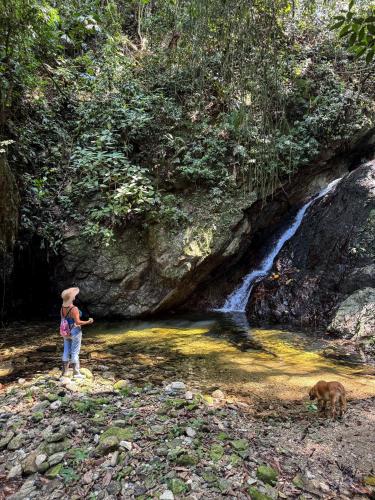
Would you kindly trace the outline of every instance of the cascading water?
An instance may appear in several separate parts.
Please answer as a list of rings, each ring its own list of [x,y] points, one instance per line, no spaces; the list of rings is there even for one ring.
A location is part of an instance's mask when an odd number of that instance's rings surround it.
[[[297,231],[301,223],[308,208],[316,201],[324,196],[336,186],[340,179],[336,179],[329,184],[321,191],[313,197],[299,210],[290,226],[284,231],[275,245],[262,261],[259,268],[252,271],[245,276],[240,286],[229,295],[224,304],[218,311],[225,312],[245,312],[246,307],[254,284],[266,276],[272,268],[276,257],[284,245]]]

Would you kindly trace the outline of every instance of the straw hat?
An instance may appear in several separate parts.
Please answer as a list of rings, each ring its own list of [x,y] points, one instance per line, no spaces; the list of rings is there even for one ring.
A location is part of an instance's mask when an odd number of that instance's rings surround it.
[[[77,287],[73,287],[71,288],[66,289],[61,293],[61,297],[63,301],[63,306],[67,306],[71,305],[75,298],[78,294],[79,292],[79,288]]]

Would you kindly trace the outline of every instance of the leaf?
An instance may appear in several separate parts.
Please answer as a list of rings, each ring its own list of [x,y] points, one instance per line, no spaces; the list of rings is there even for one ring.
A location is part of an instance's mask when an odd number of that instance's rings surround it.
[[[373,49],[369,51],[366,56],[366,63],[369,64],[372,60],[374,56],[375,51],[373,50],[375,49]]]
[[[357,33],[352,33],[349,39],[349,44],[350,46],[354,45],[355,42],[357,38]]]
[[[340,20],[340,21],[336,23],[332,26],[331,27],[332,31],[333,30],[337,29],[342,26],[345,21],[346,20]]]
[[[345,36],[351,31],[351,27],[347,25],[345,25],[341,30],[339,34],[340,39],[341,38]]]

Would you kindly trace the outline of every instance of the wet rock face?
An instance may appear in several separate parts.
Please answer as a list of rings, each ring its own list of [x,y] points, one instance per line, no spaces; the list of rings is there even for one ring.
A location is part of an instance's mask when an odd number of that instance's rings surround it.
[[[99,317],[112,316],[133,317],[169,309],[189,296],[210,271],[222,262],[235,256],[239,253],[250,230],[250,226],[243,212],[243,204],[250,203],[253,195],[245,200],[238,200],[237,204],[230,198],[225,204],[207,213],[207,206],[200,200],[190,199],[185,201],[185,212],[190,214],[190,220],[179,227],[169,227],[165,223],[155,224],[145,229],[138,227],[128,227],[119,232],[114,243],[106,247],[94,241],[88,241],[72,231],[66,236],[62,261],[57,269],[56,280],[60,289],[74,285],[80,287],[80,299],[93,315]]]
[[[272,275],[254,287],[248,310],[249,317],[254,320],[269,321],[305,326],[324,327],[330,325],[330,331],[344,335],[367,334],[369,320],[373,321],[374,310],[370,290],[375,288],[375,160],[344,176],[334,191],[311,206],[295,236],[287,243],[280,253],[275,263]],[[348,321],[348,312],[352,319]]]

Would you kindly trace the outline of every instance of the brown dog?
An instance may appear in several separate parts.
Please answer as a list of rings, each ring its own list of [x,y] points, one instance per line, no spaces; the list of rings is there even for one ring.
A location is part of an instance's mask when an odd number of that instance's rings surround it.
[[[325,412],[327,403],[329,400],[330,404],[330,411],[332,419],[336,418],[336,404],[339,403],[339,412],[340,418],[347,409],[346,393],[345,389],[341,383],[335,381],[329,382],[324,381],[320,381],[311,388],[309,392],[310,400],[317,399],[318,403],[318,407],[320,412]]]

